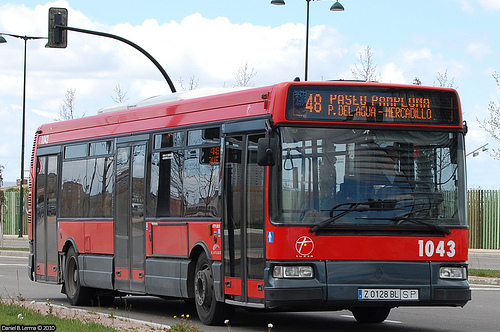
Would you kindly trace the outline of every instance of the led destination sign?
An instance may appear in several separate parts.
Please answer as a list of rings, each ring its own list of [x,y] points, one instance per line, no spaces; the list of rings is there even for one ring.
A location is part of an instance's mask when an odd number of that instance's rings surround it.
[[[460,120],[458,111],[458,100],[455,92],[425,89],[357,86],[292,86],[289,91],[287,107],[287,120],[301,120],[347,122],[390,123],[399,124],[460,125]]]

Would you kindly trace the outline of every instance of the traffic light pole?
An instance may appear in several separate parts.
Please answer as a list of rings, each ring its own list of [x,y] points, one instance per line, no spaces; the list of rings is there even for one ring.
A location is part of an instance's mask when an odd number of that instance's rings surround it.
[[[107,33],[77,28],[61,25],[56,25],[55,28],[83,33],[105,37],[115,39],[125,43],[133,47],[139,51],[155,64],[155,65],[159,70],[167,82],[172,92],[173,93],[177,92],[170,78],[166,72],[156,59],[155,59],[146,51],[138,45],[122,37],[115,35]]]

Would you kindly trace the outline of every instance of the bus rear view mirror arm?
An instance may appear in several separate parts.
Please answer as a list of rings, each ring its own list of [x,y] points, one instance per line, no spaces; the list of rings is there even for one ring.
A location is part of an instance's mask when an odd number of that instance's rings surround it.
[[[276,163],[276,154],[278,143],[277,138],[268,136],[268,137],[258,139],[258,147],[257,160],[259,166],[274,166]]]

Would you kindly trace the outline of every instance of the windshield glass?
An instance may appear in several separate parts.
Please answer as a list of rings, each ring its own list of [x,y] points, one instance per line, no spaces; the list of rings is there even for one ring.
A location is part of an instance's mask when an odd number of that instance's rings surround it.
[[[413,221],[418,220],[438,225],[465,225],[465,185],[463,159],[463,137],[461,133],[376,129],[332,129],[284,127],[277,130],[281,143],[281,162],[273,167],[271,187],[272,193],[272,221],[276,223],[313,225],[327,222],[329,227],[333,225],[400,225],[409,226],[422,225]]]

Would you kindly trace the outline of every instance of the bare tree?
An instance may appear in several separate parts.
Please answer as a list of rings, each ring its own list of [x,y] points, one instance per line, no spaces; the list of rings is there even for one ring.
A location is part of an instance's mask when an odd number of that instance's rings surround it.
[[[238,69],[236,76],[236,86],[242,87],[246,87],[253,86],[253,85],[254,84],[250,83],[251,79],[255,77],[257,73],[254,69],[255,68],[249,68],[248,65],[248,61],[247,61],[244,66]]]
[[[5,165],[0,165],[0,187],[3,187],[3,171],[5,167]]]
[[[60,117],[53,120],[57,121],[61,121],[68,120],[76,118],[75,111],[76,89],[74,89],[68,88],[66,92],[65,97],[62,104],[60,106]],[[84,113],[83,113],[82,117],[86,114]]]
[[[376,81],[380,80],[380,75],[377,74],[377,66],[373,60],[373,53],[368,45],[364,50],[364,52],[359,52],[358,62],[351,71],[354,79],[361,80],[369,82],[370,81]]]
[[[120,83],[115,86],[114,92],[116,93],[116,97],[112,97],[113,101],[114,101],[117,103],[122,103],[129,99],[126,97],[127,93],[121,89]]]
[[[62,104],[60,106],[60,113],[59,111],[60,117],[55,121],[62,121],[72,119],[74,118],[74,105],[76,98],[75,93],[76,95],[76,90],[74,89],[68,88],[65,94],[65,97]]]
[[[449,88],[457,89],[454,84],[454,77],[450,80],[448,79],[448,75],[447,68],[444,73],[437,72],[439,73],[436,75],[437,83],[435,80],[434,85],[435,86]]]
[[[490,134],[490,136],[500,143],[500,105],[491,100],[488,106],[489,119],[480,120],[476,118],[479,123],[480,127]],[[492,149],[490,153],[495,159],[500,159],[500,149]],[[496,72],[492,75],[495,80],[497,85],[497,88],[500,89],[500,75]]]
[[[189,84],[188,88],[184,87],[184,82],[181,76],[179,79],[179,81],[178,81],[181,86],[181,89],[184,91],[189,90],[193,90],[197,88],[199,84],[199,79],[196,79],[194,75],[192,75],[189,79]]]
[[[416,85],[422,85],[422,81],[417,77],[415,77],[413,81],[413,84]]]

